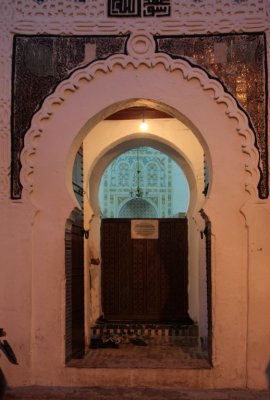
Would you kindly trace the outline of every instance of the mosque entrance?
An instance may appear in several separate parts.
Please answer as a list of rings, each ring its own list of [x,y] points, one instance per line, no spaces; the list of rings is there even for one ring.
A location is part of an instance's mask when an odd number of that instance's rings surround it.
[[[168,322],[176,321],[185,323],[188,317],[188,226],[186,218],[140,219],[136,220],[121,218],[119,219],[103,219],[101,226],[102,282],[102,306],[105,319],[109,321]]]
[[[203,341],[207,336],[207,325],[205,331],[203,323],[207,324],[207,309],[199,310],[201,299],[206,299],[206,289],[197,283],[199,268],[205,273],[204,240],[199,230],[204,224],[198,212],[199,205],[204,201],[205,172],[205,160],[202,146],[189,129],[178,120],[171,118],[150,118],[147,122],[156,135],[142,132],[140,118],[121,120],[119,116],[115,119],[106,119],[97,125],[86,138],[83,144],[85,158],[84,169],[87,183],[85,201],[85,221],[91,221],[88,244],[91,263],[86,281],[86,294],[90,301],[85,303],[89,311],[89,350],[83,362],[70,364],[95,367],[114,366],[133,367],[139,363],[146,368],[182,366],[184,353],[180,354],[181,346],[187,346],[205,359],[207,348]],[[97,160],[93,151],[95,139],[104,134],[116,138],[121,131],[132,132],[119,143],[110,148]],[[173,136],[174,144],[172,148],[162,141],[165,133]],[[147,346],[148,352],[140,353],[140,346]],[[118,348],[113,357],[109,352],[109,348]],[[157,362],[161,348],[164,358]],[[142,228],[145,234],[142,238],[138,233]],[[173,150],[177,142],[180,152]],[[145,354],[145,362],[141,361]]]

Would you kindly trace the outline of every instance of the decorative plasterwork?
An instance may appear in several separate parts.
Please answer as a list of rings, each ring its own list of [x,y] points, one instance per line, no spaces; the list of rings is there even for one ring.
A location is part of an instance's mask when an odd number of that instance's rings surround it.
[[[120,66],[124,69],[131,66],[137,70],[142,66],[153,69],[158,65],[162,65],[167,72],[179,71],[185,80],[196,79],[199,83],[202,90],[211,93],[213,101],[226,107],[225,113],[228,118],[232,118],[237,121],[237,131],[242,140],[242,152],[247,156],[245,165],[246,175],[245,190],[252,196],[257,197],[257,186],[259,179],[258,160],[258,153],[254,145],[254,134],[250,128],[246,114],[240,109],[236,101],[230,94],[225,92],[223,87],[219,81],[209,78],[205,71],[189,63],[187,60],[181,59],[174,60],[166,54],[154,54],[154,47],[150,45],[153,40],[149,35],[139,35],[139,41],[137,35],[132,36],[128,45],[128,51],[133,55],[114,55],[104,61],[97,61],[85,68],[75,71],[70,78],[60,83],[55,92],[46,99],[41,109],[35,114],[30,128],[25,138],[25,147],[21,155],[22,167],[21,178],[25,194],[31,194],[34,189],[33,173],[35,168],[36,153],[38,146],[38,140],[43,131],[42,127],[45,120],[49,120],[53,114],[53,106],[57,104],[59,107],[64,102],[66,97],[79,90],[82,85],[89,84],[95,79],[95,75],[99,72],[106,74],[113,73],[114,69]]]
[[[128,36],[119,35],[109,36],[87,36],[75,35],[71,36],[51,35],[32,36],[16,35],[13,42],[13,67],[12,80],[13,84],[12,93],[11,138],[12,156],[11,163],[11,197],[14,199],[20,199],[22,189],[19,176],[20,172],[20,154],[24,144],[24,136],[30,126],[32,117],[36,111],[40,108],[45,98],[52,93],[60,82],[68,78],[74,70],[85,66],[98,59],[105,59],[114,54],[125,54],[126,44]]]
[[[14,0],[11,5],[6,2],[0,6],[0,13],[7,13],[9,9],[12,14],[12,32],[29,33],[55,33],[92,34],[95,27],[95,33],[115,33],[133,31],[142,28],[153,34],[172,33],[170,34],[192,33],[200,31],[203,33],[221,31],[229,31],[242,29],[246,31],[257,30],[263,30],[266,26],[270,8],[268,0],[171,0],[171,16],[164,18],[135,18],[126,17],[118,18],[108,18],[107,0],[85,0],[84,3],[72,0],[48,0],[41,5],[32,0]],[[66,18],[66,23],[60,20]]]
[[[259,197],[263,199],[268,197],[268,182],[269,178],[268,171],[268,146],[267,113],[267,83],[266,60],[266,42],[264,33],[252,33],[234,34],[230,33],[228,34],[202,35],[192,35],[165,37],[160,36],[156,37],[157,45],[157,51],[164,52],[174,58],[183,57],[204,68],[210,76],[218,78],[224,85],[227,91],[231,93],[251,118],[250,121],[254,129],[256,140],[256,147],[259,149],[261,177],[258,187]]]
[[[12,42],[14,34],[31,35],[35,34],[78,35],[109,35],[140,31],[160,35],[203,34],[207,33],[248,32],[269,31],[270,5],[270,0],[172,0],[171,16],[164,18],[108,18],[106,0],[86,0],[82,2],[71,0],[48,0],[41,4],[32,0],[0,1],[0,106],[1,124],[0,139],[1,143],[0,172],[0,200],[10,198],[10,184],[9,180],[10,168],[10,116],[11,72]]]
[[[7,22],[2,20],[3,17],[0,10],[0,119],[1,123],[0,128],[0,201],[9,197],[10,191],[10,121],[11,99],[11,79],[12,51],[12,36],[7,25]]]
[[[117,218],[120,214],[121,209],[121,217],[123,217],[122,209],[126,203],[132,204],[132,210],[137,212],[141,215],[147,215],[148,205],[151,204],[150,211],[154,207],[156,217],[161,218],[169,218],[173,216],[175,212],[173,205],[174,189],[177,185],[177,179],[179,175],[174,173],[172,159],[165,154],[156,149],[150,147],[142,146],[137,149],[132,149],[122,154],[115,159],[108,166],[104,172],[100,186],[101,192],[99,196],[100,200],[100,208],[102,212],[102,216],[108,218]],[[128,217],[128,213],[129,207],[125,207],[126,215]],[[133,199],[134,203],[128,203]],[[186,193],[184,187],[182,192]],[[142,198],[146,202],[141,202]]]
[[[68,78],[76,69],[80,69],[97,60],[105,59],[114,54],[126,54],[127,45],[129,54],[133,57],[133,46],[138,53],[143,53],[151,48],[152,53],[157,52],[167,53],[173,58],[184,58],[190,60],[195,64],[206,69],[210,76],[218,78],[238,101],[251,118],[250,122],[255,128],[256,145],[260,154],[260,163],[261,177],[258,188],[260,198],[268,198],[268,168],[266,102],[267,98],[266,75],[266,50],[265,37],[264,33],[231,34],[168,36],[155,36],[156,47],[151,36],[147,42],[143,34],[134,34],[126,46],[129,35],[100,36],[78,35],[69,36],[53,35],[18,35],[14,36],[13,65],[12,114],[11,142],[12,148],[11,171],[11,197],[18,200],[21,196],[22,187],[20,181],[20,154],[24,144],[24,137],[30,126],[32,117],[41,106],[45,98],[52,93],[60,82]]]

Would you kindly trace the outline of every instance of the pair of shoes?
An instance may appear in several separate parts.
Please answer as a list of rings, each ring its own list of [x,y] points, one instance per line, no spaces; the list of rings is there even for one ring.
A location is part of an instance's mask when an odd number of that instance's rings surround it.
[[[91,338],[90,346],[90,349],[107,348],[119,348],[119,343],[116,342],[112,339],[111,338],[103,340],[104,339],[98,338]]]
[[[91,349],[96,349],[100,347],[101,347],[102,341],[102,339],[98,338],[91,338],[90,344],[89,347]]]
[[[147,346],[147,344],[143,339],[139,338],[132,338],[130,339],[130,343],[131,343],[138,346]]]
[[[119,343],[112,338],[108,338],[110,339],[105,339],[103,342],[103,347],[108,348],[119,348]]]

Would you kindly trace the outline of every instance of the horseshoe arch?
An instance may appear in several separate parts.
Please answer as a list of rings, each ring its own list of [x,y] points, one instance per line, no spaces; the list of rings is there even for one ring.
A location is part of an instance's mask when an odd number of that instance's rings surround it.
[[[38,211],[33,222],[33,273],[32,281],[34,330],[43,332],[43,342],[37,334],[33,336],[37,361],[42,354],[43,364],[54,365],[54,382],[69,383],[70,372],[63,373],[63,361],[65,302],[62,288],[65,280],[64,269],[64,224],[76,204],[71,187],[72,164],[80,144],[85,136],[91,133],[91,129],[111,114],[121,109],[136,105],[148,105],[166,111],[187,125],[200,141],[210,165],[211,184],[204,208],[211,221],[214,244],[212,251],[214,327],[213,369],[204,374],[206,385],[211,379],[211,375],[218,373],[233,381],[236,375],[245,377],[246,313],[234,315],[235,302],[245,310],[247,306],[246,292],[247,252],[246,228],[242,208],[246,202],[253,202],[257,199],[258,167],[258,155],[254,145],[254,137],[245,114],[238,106],[235,100],[218,81],[210,78],[201,68],[195,67],[186,60],[174,60],[165,54],[155,54],[153,38],[147,35],[134,35],[128,40],[127,55],[115,55],[104,61],[99,61],[73,73],[69,79],[60,83],[55,92],[46,99],[42,107],[35,115],[26,137],[21,159],[22,163],[21,180],[24,188],[23,201],[33,204]],[[221,350],[228,333],[224,326],[230,326],[230,335],[236,339],[229,349]],[[81,373],[79,381],[89,385],[89,379],[102,382],[102,373],[90,379]],[[101,155],[105,145],[101,142],[96,144]],[[137,382],[143,382],[143,374],[136,374]],[[201,372],[194,372],[190,379],[196,379]],[[39,314],[42,308],[46,317],[41,320]],[[39,279],[46,270],[46,280]],[[232,355],[237,351],[239,355],[237,361]],[[46,303],[49,291],[50,302]],[[230,308],[230,315],[225,311]],[[55,342],[59,343],[55,350]],[[55,336],[50,334],[53,329]],[[234,279],[232,286],[231,275]]]

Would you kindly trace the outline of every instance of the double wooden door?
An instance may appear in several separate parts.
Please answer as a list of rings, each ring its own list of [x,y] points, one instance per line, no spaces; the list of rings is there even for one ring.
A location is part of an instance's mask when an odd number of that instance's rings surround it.
[[[122,321],[174,321],[187,318],[188,314],[188,227],[186,219],[162,219],[158,220],[159,228],[158,239],[131,239],[131,219],[103,219],[101,227],[102,277],[102,300],[104,316],[107,320]]]

